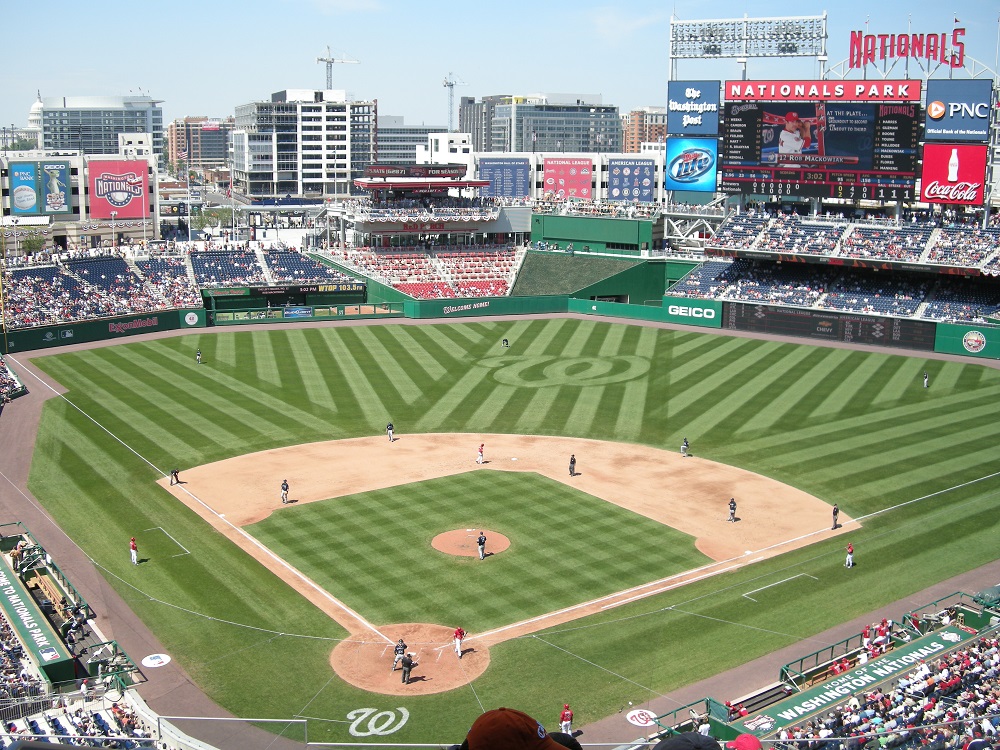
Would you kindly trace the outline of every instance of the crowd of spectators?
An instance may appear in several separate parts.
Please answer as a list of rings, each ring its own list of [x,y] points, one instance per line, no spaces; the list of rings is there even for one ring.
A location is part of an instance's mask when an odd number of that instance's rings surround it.
[[[345,206],[353,213],[358,220],[369,221],[451,221],[455,220],[474,221],[491,221],[496,219],[499,213],[499,208],[495,199],[486,197],[467,198],[444,195],[436,195],[418,199],[412,198],[373,201],[369,199],[356,199],[345,202]]]
[[[755,244],[769,219],[766,214],[751,212],[733,214],[723,221],[709,242],[712,246],[736,250],[748,249]]]
[[[834,277],[834,270],[822,267],[791,268],[770,264],[764,264],[746,259],[736,259],[724,277],[729,283],[720,296],[725,299],[809,307],[816,303]]]
[[[953,228],[941,229],[932,244],[925,262],[965,267],[979,267],[986,259],[1000,251],[1000,229],[994,227],[983,229],[976,227],[967,227],[959,229]]]
[[[165,299],[171,307],[182,308],[201,307],[203,303],[200,293],[189,278],[187,264],[184,258],[169,256],[158,256],[136,261],[136,266],[145,278],[147,283],[154,292]]]
[[[838,242],[846,227],[845,223],[810,223],[793,214],[783,214],[770,221],[763,230],[763,234],[757,244],[756,249],[778,253],[789,253],[823,255],[833,255]]]
[[[549,198],[544,198],[533,202],[533,213],[603,218],[644,219],[653,219],[662,209],[661,205],[654,203],[623,202],[605,202],[574,200],[566,201]]]
[[[263,286],[267,283],[263,268],[258,261],[256,253],[249,250],[226,251],[196,251],[189,254],[196,281],[202,287]]]
[[[0,404],[5,404],[9,403],[14,394],[22,389],[22,385],[13,374],[2,355],[0,355]]]
[[[834,310],[885,315],[896,317],[911,317],[928,294],[931,284],[930,280],[920,281],[895,277],[872,276],[858,273],[849,273],[832,285],[817,307]]]
[[[1000,642],[994,638],[986,638],[935,660],[919,662],[893,685],[848,695],[841,705],[799,726],[793,726],[780,730],[779,742],[798,748],[831,747],[846,750],[889,748],[920,748],[928,750],[988,750],[997,739],[997,728],[1000,723]]]
[[[840,256],[848,258],[862,258],[881,259],[914,263],[918,262],[926,249],[933,227],[926,224],[916,224],[897,226],[873,227],[855,224],[841,242]]]
[[[988,317],[997,317],[1000,313],[1000,288],[978,280],[948,279],[931,294],[920,317],[941,321],[967,323],[986,323]]]
[[[269,250],[264,253],[265,262],[272,277],[275,282],[313,283],[344,283],[356,280],[336,269],[321,263],[301,253],[290,250]]]

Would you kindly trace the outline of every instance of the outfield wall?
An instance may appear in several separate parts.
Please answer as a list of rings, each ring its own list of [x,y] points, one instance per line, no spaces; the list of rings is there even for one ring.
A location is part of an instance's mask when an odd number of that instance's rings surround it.
[[[409,300],[404,303],[404,317],[417,319],[440,318],[457,318],[481,316],[562,313],[568,312],[568,298],[564,296],[546,296],[542,297],[499,297],[427,300]]]
[[[973,325],[941,323],[936,326],[934,351],[938,352],[996,359],[1000,359],[1000,327],[993,325]]]
[[[13,330],[6,332],[3,343],[3,354],[31,350],[59,347],[80,342],[89,342],[128,337],[137,334],[186,328],[200,328],[206,326],[206,311],[202,308],[187,310],[169,310],[146,314],[68,323],[60,325]]]

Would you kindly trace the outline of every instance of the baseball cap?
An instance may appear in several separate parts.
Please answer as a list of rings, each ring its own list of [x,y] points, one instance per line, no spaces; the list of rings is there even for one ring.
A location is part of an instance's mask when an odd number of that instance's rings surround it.
[[[654,746],[653,750],[721,750],[721,746],[716,740],[709,736],[704,736],[696,732],[685,732],[687,733],[676,734],[664,739]]]
[[[730,742],[727,742],[725,747],[729,750],[762,750],[762,745],[758,737],[751,734],[745,733],[740,735]]]
[[[799,115],[795,112],[788,112],[785,119],[788,121],[795,121],[799,120]]]
[[[543,726],[525,713],[510,708],[499,708],[486,712],[477,718],[468,733],[466,743],[469,750],[561,750],[564,746],[551,739]]]
[[[564,709],[569,709],[569,704],[564,704]]]

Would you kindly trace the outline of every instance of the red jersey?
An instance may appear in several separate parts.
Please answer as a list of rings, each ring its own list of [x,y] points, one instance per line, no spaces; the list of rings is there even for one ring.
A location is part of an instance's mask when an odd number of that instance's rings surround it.
[[[565,722],[572,722],[573,718],[573,711],[570,709],[564,709],[561,713],[559,719],[560,723]]]
[[[458,640],[462,640],[466,636],[466,632],[460,627],[455,630],[454,634],[454,638]]]

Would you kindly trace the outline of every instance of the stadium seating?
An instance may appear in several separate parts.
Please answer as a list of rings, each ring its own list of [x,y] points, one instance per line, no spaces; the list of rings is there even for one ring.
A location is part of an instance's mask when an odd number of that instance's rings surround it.
[[[961,322],[984,323],[987,317],[1000,315],[1000,289],[982,281],[974,281],[955,279],[948,279],[947,284],[943,284],[933,292],[921,313],[923,318],[948,322]]]
[[[866,274],[851,273],[832,286],[824,298],[816,305],[820,308],[859,313],[870,313],[900,317],[912,317],[930,289],[931,280],[920,282],[888,277],[871,277]]]
[[[713,246],[736,250],[749,248],[756,242],[768,221],[768,216],[764,214],[748,213],[742,213],[732,215],[723,221],[708,243]]]
[[[190,259],[197,283],[203,287],[256,286],[265,286],[267,282],[264,272],[259,263],[255,253],[245,250],[226,251],[191,252]]]
[[[340,271],[320,263],[309,257],[298,252],[283,250],[267,250],[264,255],[266,264],[274,282],[314,283],[333,283],[354,281],[356,280]]]
[[[810,222],[794,214],[778,216],[767,224],[757,245],[757,249],[778,253],[790,253],[824,255],[833,255],[839,240],[846,227],[846,223],[824,223]]]
[[[1000,251],[1000,229],[996,228],[983,229],[962,227],[941,229],[933,241],[926,262],[965,267],[978,267],[990,256]]]
[[[873,226],[860,224],[855,224],[842,241],[840,255],[846,258],[880,259],[915,263],[919,261],[929,241],[933,228],[927,224]]]
[[[160,256],[135,262],[152,290],[163,297],[173,308],[202,307],[202,299],[199,291],[191,282],[188,275],[188,267],[184,258]]]

